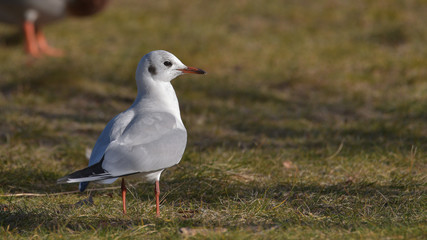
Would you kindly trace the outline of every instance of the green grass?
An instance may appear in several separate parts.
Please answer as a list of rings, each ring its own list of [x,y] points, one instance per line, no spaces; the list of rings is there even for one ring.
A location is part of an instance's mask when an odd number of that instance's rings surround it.
[[[151,238],[240,239],[424,239],[427,235],[427,165],[427,52],[426,5],[420,1],[156,1],[113,1],[107,10],[91,19],[70,19],[44,28],[49,42],[67,53],[62,59],[48,58],[31,61],[25,56],[15,28],[0,24],[0,194],[23,193],[49,193],[45,196],[17,197],[0,197],[0,237],[10,239],[26,238],[43,239]],[[165,49],[175,54],[186,64],[204,69],[208,76],[183,76],[173,81],[180,102],[182,117],[189,134],[188,147],[180,164],[165,171],[161,180],[161,218],[156,218],[152,184],[133,182],[128,195],[128,216],[121,214],[120,190],[91,191],[95,204],[78,206],[78,202],[88,197],[90,193],[59,195],[53,193],[77,190],[77,185],[56,185],[57,178],[87,165],[85,150],[93,146],[104,126],[113,116],[129,107],[136,94],[134,75],[137,63],[144,54],[154,49]],[[93,184],[90,188],[105,187]]]

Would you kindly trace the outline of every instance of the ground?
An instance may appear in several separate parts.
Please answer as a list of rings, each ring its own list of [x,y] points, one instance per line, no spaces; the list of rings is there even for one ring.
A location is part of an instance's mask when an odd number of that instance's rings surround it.
[[[25,55],[18,31],[10,26],[0,24],[0,236],[9,239],[29,238],[56,239],[138,238],[253,239],[424,239],[427,235],[427,174],[427,27],[427,6],[421,1],[245,1],[152,1],[126,0],[113,1],[104,12],[92,18],[78,19],[71,18],[43,28],[50,44],[65,51],[65,57],[32,59]],[[128,195],[128,215],[122,215],[119,181],[112,185],[90,185],[88,192],[63,194],[77,189],[77,185],[56,185],[56,179],[87,165],[86,150],[92,148],[103,127],[111,118],[131,105],[136,94],[135,71],[138,61],[145,53],[158,49],[169,50],[188,65],[205,69],[209,74],[202,76],[181,76],[172,82],[179,98],[182,117],[189,134],[188,146],[180,164],[165,171],[161,179],[161,217],[156,219],[153,184],[133,182]],[[20,193],[33,193],[29,196],[19,196]]]

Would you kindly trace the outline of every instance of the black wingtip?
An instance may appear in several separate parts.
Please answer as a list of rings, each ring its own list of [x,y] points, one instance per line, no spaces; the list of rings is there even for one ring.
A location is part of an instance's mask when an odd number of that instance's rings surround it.
[[[102,164],[104,159],[104,157],[103,157],[100,162],[88,167],[74,172],[57,180],[57,184],[61,184],[79,182],[78,179],[83,178],[87,178],[95,175],[107,173],[107,171],[102,168]],[[81,190],[82,192],[86,188],[88,183],[85,184],[83,190]]]

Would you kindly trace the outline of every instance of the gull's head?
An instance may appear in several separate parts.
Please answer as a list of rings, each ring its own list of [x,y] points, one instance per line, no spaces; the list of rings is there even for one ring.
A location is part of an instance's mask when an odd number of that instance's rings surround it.
[[[137,74],[136,78],[142,78],[142,82],[146,78],[155,80],[153,81],[169,82],[175,78],[185,73],[201,74],[205,74],[205,71],[197,68],[192,67],[188,67],[181,62],[177,57],[170,53],[166,51],[162,50],[157,50],[149,53],[144,56],[139,63],[136,73]]]

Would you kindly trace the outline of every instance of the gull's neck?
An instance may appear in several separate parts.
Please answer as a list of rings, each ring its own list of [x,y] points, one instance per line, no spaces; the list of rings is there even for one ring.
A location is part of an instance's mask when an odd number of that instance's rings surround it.
[[[181,122],[180,112],[178,100],[175,92],[171,83],[170,82],[154,81],[151,77],[147,76],[145,77],[149,77],[143,81],[140,79],[137,80],[138,94],[132,106],[136,111],[141,110],[147,110],[155,112],[167,112],[172,114]]]

